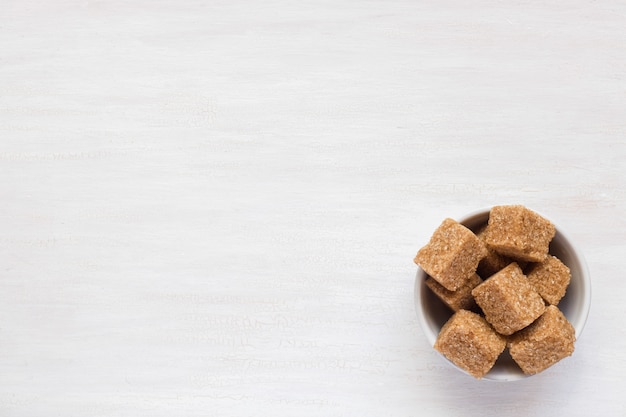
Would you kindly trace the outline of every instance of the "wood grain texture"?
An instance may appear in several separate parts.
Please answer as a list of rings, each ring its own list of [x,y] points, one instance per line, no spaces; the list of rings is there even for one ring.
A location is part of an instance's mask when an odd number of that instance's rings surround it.
[[[621,383],[626,369],[626,336],[621,331],[626,243],[626,169],[626,7],[619,1],[529,2],[393,1],[295,2],[207,1],[6,1],[0,11],[0,312],[0,416],[319,416],[386,416],[625,415]],[[542,212],[566,230],[585,253],[593,279],[592,312],[573,356],[538,376],[514,384],[476,381],[447,366],[424,340],[413,309],[414,255],[444,217],[459,217],[480,207],[517,202]]]

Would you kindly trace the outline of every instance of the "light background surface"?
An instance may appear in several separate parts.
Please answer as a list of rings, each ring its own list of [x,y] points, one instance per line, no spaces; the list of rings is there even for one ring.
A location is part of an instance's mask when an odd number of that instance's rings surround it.
[[[626,168],[626,5],[619,1],[267,1],[4,1],[0,10],[0,416],[375,416],[626,415],[623,381],[626,370],[626,337],[623,327],[626,256]],[[518,202],[543,213],[565,229],[586,256],[593,279],[592,311],[574,355],[542,374],[516,383],[479,382],[447,366],[425,341],[414,314],[413,288],[416,268],[411,259],[444,217],[459,217],[478,208]]]

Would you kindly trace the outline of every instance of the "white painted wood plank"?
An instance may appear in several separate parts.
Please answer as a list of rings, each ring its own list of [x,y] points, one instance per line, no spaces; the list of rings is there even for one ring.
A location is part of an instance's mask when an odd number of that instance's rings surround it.
[[[302,416],[533,415],[623,415],[625,404],[620,383],[626,368],[626,336],[621,332],[626,200],[623,161],[626,157],[626,7],[619,2],[572,1],[565,5],[530,2],[328,2],[66,1],[8,1],[0,13],[0,298],[0,416],[160,416],[253,415]],[[540,375],[511,385],[475,381],[445,366],[424,340],[413,310],[414,254],[444,217],[458,217],[483,206],[517,202],[543,212],[566,229],[586,254],[593,278],[592,315],[572,357]]]

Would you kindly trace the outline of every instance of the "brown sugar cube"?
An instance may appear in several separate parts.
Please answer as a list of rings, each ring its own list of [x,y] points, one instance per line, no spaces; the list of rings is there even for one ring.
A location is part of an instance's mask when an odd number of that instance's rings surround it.
[[[485,237],[486,227],[482,227],[475,235],[485,244],[487,251],[487,255],[478,263],[477,272],[481,277],[486,279],[510,264],[514,259],[501,255],[487,245],[485,241]]]
[[[531,323],[545,311],[545,304],[540,295],[533,289],[517,263],[514,262],[483,282],[472,290],[472,294],[484,313],[486,319],[500,334],[509,335],[527,326]]]
[[[471,230],[452,219],[446,218],[435,231],[427,244],[419,250],[414,260],[424,271],[448,290],[455,291],[465,284],[476,269],[480,260],[486,255],[486,249],[484,245]]]
[[[467,310],[472,310],[476,309],[476,304],[474,298],[471,293],[472,289],[482,282],[481,278],[477,274],[473,274],[467,282],[461,287],[455,291],[448,290],[431,277],[428,277],[425,283],[435,295],[436,295],[451,309],[456,312],[462,309]]]
[[[527,277],[532,286],[542,297],[548,304],[557,305],[565,293],[571,278],[571,274],[569,268],[565,265],[557,258],[549,254],[548,257],[542,262],[534,265],[528,270]]]
[[[574,351],[575,329],[556,306],[552,305],[547,307],[543,315],[533,323],[510,338],[509,345],[509,351],[513,359],[520,367],[525,374],[532,375],[542,371],[558,362],[562,359],[571,355]]]
[[[490,325],[478,314],[465,310],[459,310],[443,326],[433,347],[456,365],[478,379],[482,378],[493,366],[499,356],[505,348],[506,342],[504,337],[496,333]]]
[[[490,212],[487,229],[485,233],[485,241],[487,245],[500,254],[516,259],[533,262],[541,262],[546,258],[549,248],[549,244],[556,232],[555,226],[549,221],[538,214],[520,205],[512,205],[510,206],[494,206]]]

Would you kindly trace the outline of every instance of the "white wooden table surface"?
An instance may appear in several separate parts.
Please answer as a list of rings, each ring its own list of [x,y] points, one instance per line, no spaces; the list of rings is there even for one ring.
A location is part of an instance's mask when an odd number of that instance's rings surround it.
[[[0,416],[378,416],[625,415],[626,336],[623,327],[626,257],[626,5],[619,1],[306,1],[3,1],[0,14]],[[458,217],[483,206],[521,203],[542,212],[566,229],[586,255],[593,279],[592,311],[573,356],[540,375],[515,383],[478,382],[445,365],[426,342],[416,320],[413,297],[415,267],[411,258],[445,216]]]

